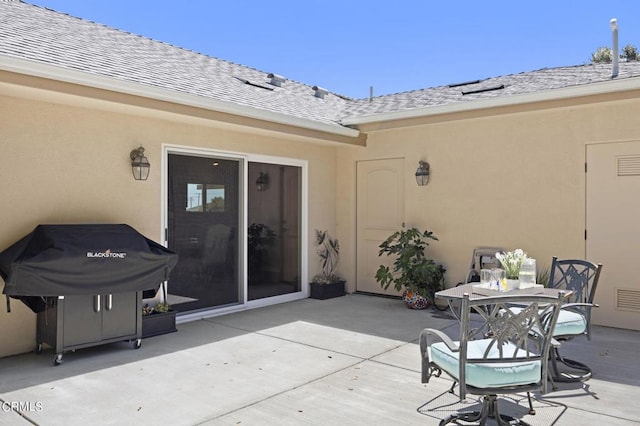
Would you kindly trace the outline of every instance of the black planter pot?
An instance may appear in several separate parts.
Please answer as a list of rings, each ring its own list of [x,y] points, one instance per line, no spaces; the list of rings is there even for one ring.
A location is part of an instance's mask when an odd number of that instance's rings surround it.
[[[169,311],[162,313],[155,313],[142,316],[142,338],[150,337],[169,333],[177,331],[176,326],[176,311]]]
[[[322,300],[342,296],[345,294],[345,282],[346,281],[342,280],[337,282],[328,284],[310,283],[310,298],[314,299],[318,299]]]

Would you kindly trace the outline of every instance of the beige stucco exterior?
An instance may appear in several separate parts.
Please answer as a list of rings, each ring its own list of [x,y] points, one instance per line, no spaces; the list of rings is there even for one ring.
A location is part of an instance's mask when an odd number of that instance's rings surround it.
[[[585,258],[585,145],[591,143],[601,143],[640,138],[640,127],[636,124],[640,108],[639,91],[612,94],[478,111],[460,112],[387,123],[377,123],[361,127],[367,134],[367,148],[342,147],[338,153],[338,197],[337,222],[343,248],[343,269],[350,283],[355,281],[356,206],[355,189],[356,161],[363,160],[404,157],[406,170],[405,201],[406,225],[432,230],[440,241],[433,243],[428,250],[431,256],[446,266],[448,287],[465,280],[468,271],[473,247],[496,246],[508,249],[523,248],[543,266],[550,266],[552,256]],[[418,188],[413,175],[421,158],[431,164],[431,176],[427,186]]]
[[[429,248],[430,255],[447,267],[447,286],[465,279],[473,247],[486,245],[524,249],[543,266],[549,264],[552,256],[585,257],[585,145],[640,138],[640,93],[637,89],[607,94],[430,115],[359,125],[360,137],[352,137],[172,103],[4,72],[0,72],[0,171],[2,214],[0,225],[0,248],[5,248],[41,223],[126,222],[154,240],[161,241],[163,145],[177,146],[298,159],[308,161],[308,236],[316,229],[329,229],[341,242],[340,272],[347,280],[349,292],[356,290],[356,163],[361,160],[405,158],[405,224],[433,231],[440,240]],[[35,340],[35,315],[20,303],[14,301],[11,314],[0,308],[0,357],[33,350]],[[148,181],[133,181],[128,153],[142,144],[152,166]],[[413,175],[420,159],[430,162],[431,174],[428,186],[418,188]],[[314,257],[313,238],[308,238],[309,276],[319,272]]]
[[[278,125],[256,125],[255,120],[225,120],[211,112],[110,93],[95,91],[47,82],[46,90],[14,84],[17,77],[4,72],[4,83],[0,83],[0,138],[2,219],[0,223],[0,247],[4,249],[42,223],[127,223],[156,242],[162,240],[162,170],[164,145],[209,149],[224,152],[259,154],[308,161],[309,204],[314,206],[308,213],[308,228],[312,233],[314,228],[335,230],[336,146],[330,134],[320,138],[321,133]],[[33,350],[35,343],[35,315],[19,301],[13,301],[11,314],[0,308],[0,357]],[[131,171],[129,152],[142,144],[152,166],[148,181],[134,181]],[[20,78],[21,83],[42,87],[42,80]],[[313,257],[309,262],[309,275],[319,272]],[[309,238],[309,253],[313,254],[313,240]]]

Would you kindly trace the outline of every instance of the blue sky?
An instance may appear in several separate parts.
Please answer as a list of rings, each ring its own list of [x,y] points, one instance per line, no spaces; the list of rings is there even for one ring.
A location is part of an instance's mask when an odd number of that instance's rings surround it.
[[[368,97],[372,85],[375,96],[551,67],[590,63],[591,52],[602,46],[611,46],[610,18],[618,19],[620,49],[628,43],[640,48],[640,1],[636,0],[484,0],[400,0],[390,1],[280,0],[274,1],[230,0],[25,0],[31,3],[267,72],[272,72],[303,83],[320,86],[337,93],[357,98]]]

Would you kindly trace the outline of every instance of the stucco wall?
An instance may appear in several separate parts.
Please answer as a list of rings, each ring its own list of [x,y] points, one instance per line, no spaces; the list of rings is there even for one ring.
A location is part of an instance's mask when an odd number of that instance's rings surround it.
[[[575,106],[545,106],[529,111],[470,117],[458,116],[453,120],[441,117],[428,124],[369,132],[366,149],[343,147],[338,152],[338,235],[343,242],[342,270],[350,283],[355,283],[356,223],[355,179],[357,160],[405,157],[405,203],[406,225],[432,230],[440,241],[434,243],[427,249],[430,256],[446,265],[448,287],[464,280],[468,271],[473,248],[479,246],[500,246],[509,249],[521,248],[537,259],[540,266],[550,266],[552,256],[585,257],[585,144],[639,137],[640,133],[636,118],[640,108],[640,102],[634,99]],[[417,187],[414,176],[420,158],[431,164],[431,176],[427,187]]]
[[[208,121],[205,114],[189,118],[169,110],[150,112],[148,108],[121,106],[70,95],[43,93],[29,89],[26,97],[16,96],[22,89],[0,85],[0,172],[2,211],[0,226],[0,251],[41,223],[122,222],[130,224],[149,237],[160,241],[162,143],[308,160],[309,191],[308,230],[309,277],[319,272],[313,245],[313,229],[328,229],[341,240],[340,273],[347,279],[349,292],[356,288],[356,161],[401,157],[405,159],[405,224],[433,231],[441,239],[429,248],[430,255],[447,267],[448,286],[464,280],[473,248],[482,244],[524,249],[544,266],[549,264],[552,256],[583,257],[585,253],[585,144],[640,138],[637,118],[640,108],[639,96],[627,95],[619,100],[590,98],[584,105],[577,101],[542,104],[534,107],[427,118],[380,130],[373,127],[368,130],[367,147],[326,145],[310,136],[281,133]],[[0,308],[0,357],[32,350],[35,342],[35,315],[15,300],[11,314]],[[152,165],[149,181],[135,182],[131,175],[128,152],[142,144]],[[421,158],[432,164],[429,186],[417,187],[413,174]]]
[[[0,199],[2,203],[2,219],[0,223],[0,251],[42,223],[127,223],[155,241],[161,240],[161,168],[163,143],[308,160],[309,186],[309,276],[317,272],[312,236],[314,228],[335,230],[335,216],[336,156],[335,147],[316,144],[272,132],[242,132],[205,123],[196,124],[193,119],[181,121],[176,115],[167,120],[122,112],[95,109],[89,100],[87,109],[76,105],[83,102],[74,98],[72,106],[38,100],[0,95],[0,159]],[[15,299],[12,303],[13,313],[0,308],[0,357],[32,350],[35,344],[35,315]],[[133,181],[128,152],[142,144],[152,167],[148,181]]]

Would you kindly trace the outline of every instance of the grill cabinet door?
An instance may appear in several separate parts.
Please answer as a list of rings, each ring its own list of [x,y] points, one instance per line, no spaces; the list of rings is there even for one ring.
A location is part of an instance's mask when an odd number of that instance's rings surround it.
[[[96,296],[90,295],[73,295],[64,297],[63,342],[64,347],[90,343],[102,340],[102,308],[98,308]]]
[[[104,302],[103,301],[102,338],[108,339],[126,336],[135,335],[136,330],[138,310],[136,293],[119,293],[103,296]]]

